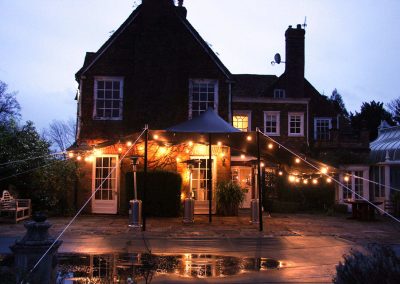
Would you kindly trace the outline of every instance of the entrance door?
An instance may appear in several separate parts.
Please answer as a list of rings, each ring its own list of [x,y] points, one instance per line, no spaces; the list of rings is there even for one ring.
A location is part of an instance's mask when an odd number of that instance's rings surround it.
[[[95,158],[93,165],[93,173],[92,192],[97,190],[94,197],[92,201],[92,213],[115,214],[117,213],[117,179],[118,173],[117,160],[117,156],[101,156]]]
[[[199,158],[191,158],[195,160],[192,170],[192,175],[191,190],[193,194],[193,197],[195,201],[195,214],[209,214],[209,203],[208,182],[209,178],[208,173],[208,159],[203,157]],[[213,195],[212,210],[214,214],[215,208],[215,182],[216,178],[215,163],[211,163],[213,164],[212,169]]]
[[[242,205],[241,204],[241,208],[250,208],[250,204],[252,195],[252,168],[250,167],[238,166],[232,166],[231,170],[232,172],[232,180],[240,185],[240,187],[244,190],[245,196],[245,198]]]

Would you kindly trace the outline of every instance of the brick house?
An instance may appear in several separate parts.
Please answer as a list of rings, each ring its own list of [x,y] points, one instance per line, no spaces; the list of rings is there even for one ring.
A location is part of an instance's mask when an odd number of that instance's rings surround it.
[[[90,163],[82,163],[77,201],[80,205],[92,194],[101,179],[105,178],[112,168],[117,166],[117,170],[108,179],[106,185],[95,196],[87,210],[93,213],[123,213],[127,211],[127,192],[125,178],[127,172],[131,171],[129,159],[119,160],[126,147],[124,138],[141,131],[146,123],[152,129],[162,130],[198,115],[211,107],[225,120],[243,131],[252,131],[257,127],[280,142],[298,151],[305,152],[314,147],[321,149],[340,146],[333,131],[339,127],[338,114],[328,101],[304,77],[304,29],[299,25],[295,28],[289,27],[286,32],[286,70],[280,77],[269,75],[231,74],[228,70],[188,21],[186,17],[187,12],[181,0],[177,7],[172,0],[143,0],[143,2],[96,52],[87,52],[82,68],[76,74],[76,79],[79,84],[77,123],[77,149],[89,149],[93,157]],[[198,173],[191,184],[196,184],[197,213],[203,213],[200,203],[207,200],[205,184],[208,154],[204,145],[195,144],[191,141],[173,151],[167,147],[162,151],[170,154],[175,162],[167,165],[164,169],[176,171],[186,177],[188,169],[180,160],[196,159],[200,162],[192,170]],[[238,177],[243,186],[250,189],[245,204],[255,195],[253,166],[240,160],[240,156],[222,145],[212,145],[214,182],[231,179],[232,175]],[[108,141],[116,141],[101,149],[94,150],[95,146]],[[183,192],[188,192],[189,182],[184,177]],[[141,150],[139,145],[136,149],[139,155]]]

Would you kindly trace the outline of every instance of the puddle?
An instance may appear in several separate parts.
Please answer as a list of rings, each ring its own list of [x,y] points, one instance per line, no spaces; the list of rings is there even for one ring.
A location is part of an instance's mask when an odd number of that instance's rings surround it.
[[[241,274],[261,271],[274,270],[284,266],[281,262],[267,258],[241,258],[208,254],[189,254],[175,255],[169,254],[161,255],[134,253],[113,253],[111,254],[58,254],[58,278],[57,283],[62,284],[105,283],[151,283],[152,280],[162,275],[168,278],[213,278],[230,277]],[[0,276],[12,273],[12,268],[13,260],[12,256],[0,256]]]

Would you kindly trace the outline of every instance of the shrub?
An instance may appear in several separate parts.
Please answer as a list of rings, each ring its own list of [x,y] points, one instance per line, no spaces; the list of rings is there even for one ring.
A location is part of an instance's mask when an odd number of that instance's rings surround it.
[[[177,217],[180,215],[181,199],[181,188],[182,180],[180,175],[174,172],[162,171],[147,172],[146,202],[144,208],[146,211],[146,216],[161,217]],[[143,172],[137,172],[137,180],[138,198],[143,200]],[[128,203],[130,199],[133,199],[133,194],[131,188],[133,188],[133,182],[132,173],[128,173],[126,178],[128,193]]]
[[[225,216],[238,216],[238,207],[242,204],[244,200],[245,194],[241,187],[237,184],[231,181],[228,182],[224,181],[217,184],[216,194],[217,214]]]
[[[298,202],[284,201],[275,200],[272,204],[272,208],[271,212],[280,213],[296,213],[299,209],[299,204]]]
[[[32,180],[33,189],[31,193],[26,193],[27,196],[32,199],[32,207],[34,211],[45,211],[53,215],[70,215],[74,209],[72,203],[75,184],[78,178],[77,173],[77,169],[74,161],[68,160],[55,160],[49,162],[50,165],[39,169],[34,172]]]
[[[337,213],[348,213],[348,206],[345,204],[334,204],[333,209],[334,212]]]
[[[336,267],[336,275],[333,279],[333,283],[340,284],[371,284],[375,283],[390,284],[399,283],[400,275],[400,259],[390,247],[375,244],[367,247],[368,254],[364,254],[358,251],[351,251],[349,255],[344,255],[344,263],[340,262]]]

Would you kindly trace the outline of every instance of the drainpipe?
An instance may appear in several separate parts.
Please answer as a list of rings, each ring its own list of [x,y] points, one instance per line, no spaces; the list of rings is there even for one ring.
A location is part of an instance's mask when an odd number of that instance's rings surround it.
[[[229,123],[232,124],[232,82],[230,81],[228,81],[229,94],[228,95],[228,115]]]
[[[307,138],[307,144],[308,148],[310,146],[309,143],[309,103],[308,101],[306,106],[307,106],[306,112],[307,122],[306,126],[307,128],[306,140]]]

